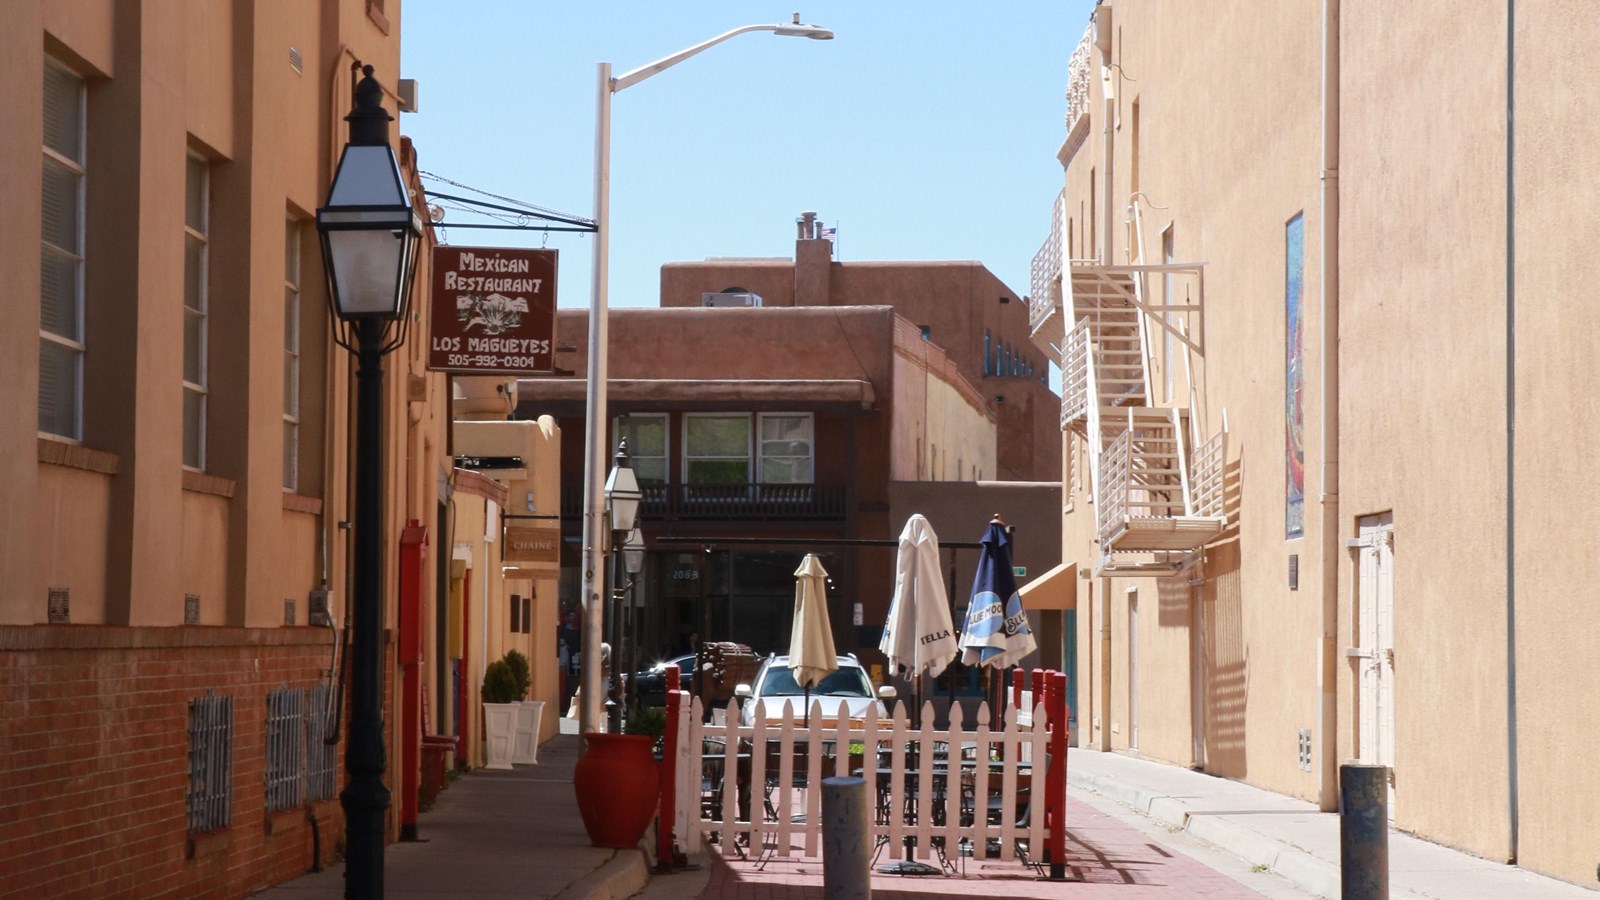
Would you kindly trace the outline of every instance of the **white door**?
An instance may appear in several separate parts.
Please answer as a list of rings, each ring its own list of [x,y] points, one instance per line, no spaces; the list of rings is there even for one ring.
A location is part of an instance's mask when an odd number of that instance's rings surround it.
[[[1358,601],[1356,629],[1360,645],[1350,654],[1359,669],[1359,697],[1358,748],[1361,761],[1389,766],[1388,816],[1392,819],[1395,813],[1394,606],[1394,541],[1392,512],[1362,518],[1358,524]]]
[[[1128,659],[1129,699],[1129,748],[1137,751],[1139,747],[1138,730],[1138,698],[1139,694],[1138,659],[1138,593],[1136,588],[1129,588],[1127,592],[1128,611],[1129,645]]]

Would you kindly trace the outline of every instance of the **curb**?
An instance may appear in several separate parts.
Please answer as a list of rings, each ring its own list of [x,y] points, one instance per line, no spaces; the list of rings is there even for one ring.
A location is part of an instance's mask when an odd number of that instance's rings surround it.
[[[638,848],[617,851],[604,863],[593,871],[569,885],[555,896],[554,900],[624,900],[642,891],[649,881],[649,868],[643,851]]]

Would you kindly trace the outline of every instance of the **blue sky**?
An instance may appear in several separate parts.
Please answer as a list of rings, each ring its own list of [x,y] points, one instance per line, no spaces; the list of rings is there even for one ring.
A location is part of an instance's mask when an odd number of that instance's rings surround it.
[[[578,216],[592,217],[596,64],[608,60],[618,75],[741,25],[788,21],[792,12],[837,34],[830,42],[757,33],[741,35],[613,96],[610,305],[656,306],[661,264],[714,257],[791,257],[798,214],[809,209],[838,230],[837,259],[844,261],[969,259],[981,261],[1019,294],[1027,294],[1029,262],[1048,233],[1051,204],[1062,183],[1056,152],[1064,138],[1066,63],[1086,27],[1092,0],[979,3],[819,0],[781,6],[719,0],[652,2],[517,0],[405,0],[402,15],[402,73],[419,82],[419,113],[402,115],[401,130],[415,140],[422,169],[480,189]],[[454,229],[444,220],[449,244],[552,247],[560,251],[559,306],[580,308],[589,302],[592,236]]]

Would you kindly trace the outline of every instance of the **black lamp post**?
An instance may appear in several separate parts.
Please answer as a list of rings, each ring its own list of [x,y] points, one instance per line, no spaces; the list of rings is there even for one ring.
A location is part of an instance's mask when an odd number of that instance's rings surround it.
[[[627,451],[626,438],[619,445],[603,489],[613,552],[619,550],[627,534],[634,528],[642,495]],[[610,637],[612,673],[607,673],[607,697],[606,701],[608,730],[613,733],[619,731],[618,708],[611,698],[613,679],[622,662],[618,619],[616,578],[619,568],[613,563],[611,570],[613,582],[611,612],[608,618]]]
[[[422,232],[387,134],[391,117],[382,107],[382,89],[366,65],[349,116],[349,136],[325,204],[316,214],[337,344],[357,353],[355,492],[349,741],[346,751],[347,784],[340,796],[346,819],[346,898],[382,898],[385,819],[391,796],[381,779],[386,767],[382,714],[384,607],[382,591],[383,467],[382,356],[404,342],[411,288]]]
[[[645,546],[636,516],[635,524],[622,544],[624,567],[628,577],[622,595],[627,609],[627,671],[630,675],[625,689],[624,703],[628,715],[632,715],[637,703],[637,693],[634,679],[639,670],[637,663],[637,639],[639,628],[638,620],[639,612],[635,598],[635,592],[639,575],[642,569]],[[673,684],[669,689],[678,689]]]

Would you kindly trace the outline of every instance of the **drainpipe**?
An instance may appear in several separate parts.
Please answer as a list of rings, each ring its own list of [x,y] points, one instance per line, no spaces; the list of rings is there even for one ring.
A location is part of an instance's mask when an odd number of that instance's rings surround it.
[[[1515,278],[1515,143],[1514,110],[1516,1],[1507,0],[1506,195],[1505,276],[1506,312],[1505,329],[1506,380],[1506,623],[1507,754],[1508,828],[1509,862],[1516,865],[1519,854],[1519,781],[1517,699],[1515,492],[1516,482],[1515,388],[1516,360],[1515,322],[1516,316]]]
[[[1102,77],[1105,111],[1103,118],[1103,153],[1102,226],[1100,230],[1102,239],[1100,262],[1102,266],[1113,264],[1114,209],[1113,190],[1115,113],[1115,96],[1111,74],[1109,52],[1103,60]]]
[[[1339,807],[1337,760],[1338,598],[1338,576],[1342,560],[1340,553],[1339,474],[1339,217],[1340,39],[1340,0],[1324,0],[1322,15],[1323,46],[1321,127],[1322,131],[1321,192],[1322,219],[1320,265],[1321,269],[1321,462],[1322,622],[1319,655],[1319,711],[1318,798],[1321,811],[1336,811]]]

